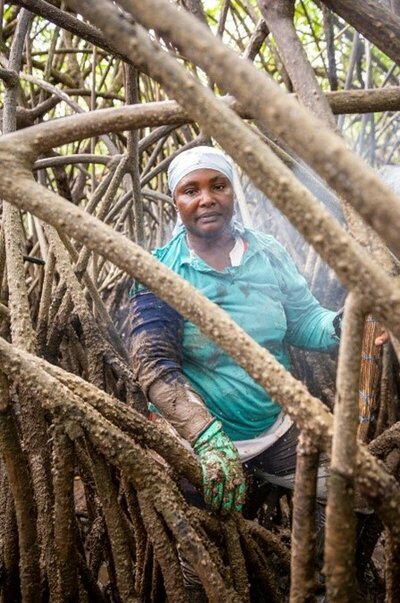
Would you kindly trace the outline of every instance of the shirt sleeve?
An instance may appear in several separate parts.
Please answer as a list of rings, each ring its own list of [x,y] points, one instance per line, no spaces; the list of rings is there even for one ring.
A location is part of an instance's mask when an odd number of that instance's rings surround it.
[[[150,386],[156,379],[161,378],[167,381],[183,381],[182,368],[182,353],[183,317],[165,302],[143,287],[130,300],[131,354],[134,374],[146,396]]]
[[[287,333],[285,339],[290,345],[310,350],[326,351],[338,345],[339,339],[335,332],[333,322],[337,313],[322,307],[311,292],[304,277],[299,272],[291,257],[280,244],[276,243],[271,260],[274,266],[276,276],[284,298],[283,303],[287,321]]]

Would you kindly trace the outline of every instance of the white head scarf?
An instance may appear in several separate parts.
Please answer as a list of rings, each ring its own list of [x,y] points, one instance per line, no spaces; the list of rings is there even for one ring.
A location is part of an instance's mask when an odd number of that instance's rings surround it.
[[[184,151],[174,158],[168,169],[168,185],[173,198],[175,188],[181,179],[193,171],[200,169],[211,169],[216,170],[224,174],[233,185],[233,171],[231,159],[223,152],[208,146],[198,146]]]

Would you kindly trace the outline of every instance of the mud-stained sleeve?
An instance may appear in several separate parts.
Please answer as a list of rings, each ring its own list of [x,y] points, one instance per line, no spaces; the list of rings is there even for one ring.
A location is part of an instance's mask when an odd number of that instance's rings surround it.
[[[131,300],[131,350],[133,371],[138,382],[147,397],[171,423],[181,436],[192,442],[197,436],[213,419],[209,413],[202,399],[187,381],[182,372],[182,353],[183,317],[162,300],[149,291],[141,289]]]
[[[161,378],[178,379],[183,379],[182,370],[182,353],[183,317],[165,302],[157,297],[151,292],[147,290],[140,290],[131,300],[131,352],[134,374],[147,397],[148,389],[155,380]]]

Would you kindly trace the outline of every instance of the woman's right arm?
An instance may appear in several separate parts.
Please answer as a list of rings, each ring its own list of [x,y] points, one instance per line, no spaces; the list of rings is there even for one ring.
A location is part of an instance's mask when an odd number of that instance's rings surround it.
[[[142,289],[131,299],[131,314],[132,354],[133,372],[146,397],[156,406],[182,437],[192,443],[213,420],[202,399],[184,377],[182,370],[182,353],[183,317],[165,302],[146,289]]]
[[[132,299],[132,346],[133,368],[137,380],[147,397],[160,411],[182,437],[191,443],[202,467],[204,500],[213,510],[226,513],[234,509],[241,511],[245,495],[245,479],[237,449],[224,432],[221,423],[212,417],[201,398],[185,378],[182,371],[182,352],[183,318],[172,308],[149,291],[141,290]]]

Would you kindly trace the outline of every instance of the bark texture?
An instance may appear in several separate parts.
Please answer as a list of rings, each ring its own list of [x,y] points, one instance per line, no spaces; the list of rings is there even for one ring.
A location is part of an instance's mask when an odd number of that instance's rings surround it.
[[[365,442],[379,434],[368,448],[357,441],[357,393],[362,315],[372,312],[390,327],[395,348],[400,334],[400,302],[396,259],[385,253],[384,242],[398,253],[400,216],[398,199],[334,132],[333,113],[363,112],[358,147],[363,152],[376,127],[374,142],[389,139],[396,120],[386,114],[380,123],[367,112],[400,108],[396,72],[359,35],[339,30],[334,13],[323,11],[328,63],[311,67],[295,25],[293,0],[265,1],[250,3],[224,1],[218,14],[209,15],[203,2],[191,0],[174,4],[165,0],[71,1],[17,0],[14,6],[2,2],[0,77],[6,87],[0,155],[0,195],[2,200],[0,235],[0,518],[4,600],[99,601],[187,601],[180,555],[194,567],[209,601],[287,600],[292,573],[290,601],[314,600],[314,509],[319,452],[332,453],[332,482],[329,506],[326,563],[328,596],[333,601],[351,601],[355,598],[354,537],[354,491],[359,491],[385,524],[387,532],[387,600],[395,600],[400,529],[400,510],[397,376],[388,344],[383,354],[383,376]],[[352,292],[345,322],[334,416],[326,407],[218,308],[144,251],[164,244],[175,220],[174,208],[165,186],[165,170],[179,149],[217,141],[293,224],[313,249],[302,258],[314,286],[322,255]],[[131,368],[127,348],[129,321],[126,298],[133,279],[145,284],[226,351],[280,404],[302,430],[293,510],[292,559],[290,568],[289,531],[280,525],[277,534],[269,531],[271,507],[258,509],[258,523],[234,514],[227,519],[187,506],[178,486],[182,476],[201,489],[201,467],[172,432],[146,418],[146,403]],[[382,236],[375,262],[370,259],[371,231],[356,243],[345,230],[334,195],[302,161],[306,161]],[[373,34],[391,57],[397,42],[388,33],[398,25],[383,12]],[[370,26],[375,14],[369,3],[328,2]],[[302,2],[296,7],[319,45],[313,6]],[[337,68],[338,47],[353,46],[346,74]],[[345,90],[325,94],[317,84],[324,68],[332,89],[345,83]],[[374,61],[382,61],[382,89],[372,91]],[[256,222],[250,196],[240,196],[248,220]],[[375,322],[362,354],[373,354],[372,340],[380,327]],[[295,90],[298,100],[283,92],[282,83]],[[331,199],[325,208],[320,202],[321,191]],[[303,187],[288,166],[311,185]],[[298,246],[289,241],[290,252],[299,258]],[[235,42],[238,53],[228,49],[226,41]],[[282,84],[278,87],[265,72],[269,72]],[[356,80],[363,90],[349,90]],[[323,42],[318,54],[326,56]]]

